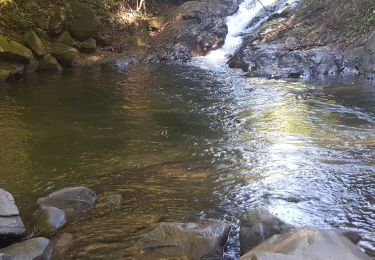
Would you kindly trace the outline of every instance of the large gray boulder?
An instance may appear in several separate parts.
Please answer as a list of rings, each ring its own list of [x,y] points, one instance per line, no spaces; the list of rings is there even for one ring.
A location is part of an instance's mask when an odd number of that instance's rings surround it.
[[[347,68],[349,72],[357,72],[371,78],[375,77],[375,30],[371,34],[362,41],[358,42],[346,49],[345,54],[346,59],[347,57]]]
[[[88,212],[94,205],[96,200],[96,196],[95,192],[88,188],[80,186],[82,187],[68,187],[50,194],[43,198],[38,198],[37,203],[42,210],[46,207],[55,207],[60,209],[64,211],[68,220],[78,219],[86,216]]]
[[[48,260],[52,258],[52,253],[53,251],[52,244],[47,238],[41,237],[37,237],[39,238],[34,238],[23,242],[14,244],[6,248],[0,249],[0,253],[8,257],[13,260]]]
[[[241,254],[244,254],[248,251],[266,240],[272,236],[276,234],[281,234],[287,232],[294,227],[284,222],[277,217],[271,214],[268,210],[264,209],[258,209],[244,214],[240,218],[240,244]]]
[[[25,232],[25,228],[21,219],[19,215],[19,211],[15,203],[13,196],[8,192],[0,188],[0,247],[5,245],[11,241],[22,238]]]
[[[144,250],[145,250],[144,257],[152,259],[156,259],[166,257],[184,257],[188,259],[221,259],[223,254],[223,248],[227,240],[230,227],[227,223],[216,220],[203,220],[196,223],[160,223],[158,227],[152,231],[144,235],[142,239],[138,242],[136,246]]]
[[[344,68],[344,57],[339,50],[332,49],[328,47],[320,47],[302,50],[292,50],[283,44],[264,44],[257,42],[253,42],[239,49],[229,62],[229,66],[233,68],[240,68],[249,73],[249,76],[273,78],[289,78],[314,75],[335,75],[340,73]]]
[[[34,212],[33,217],[35,224],[36,231],[40,233],[38,234],[48,235],[58,230],[64,226],[66,222],[66,217],[65,212],[60,209],[53,207],[47,206]]]
[[[320,259],[341,260],[368,260],[371,258],[362,252],[360,248],[356,246],[346,237],[336,232],[305,227],[303,228],[293,230],[281,235],[275,235],[256,247],[240,258],[242,260],[251,260],[255,259],[260,260],[297,260],[301,259],[312,260]]]

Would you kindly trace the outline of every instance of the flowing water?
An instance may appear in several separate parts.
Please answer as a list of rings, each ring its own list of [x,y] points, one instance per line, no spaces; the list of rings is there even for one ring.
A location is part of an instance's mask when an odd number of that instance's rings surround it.
[[[86,221],[68,224],[63,231],[73,234],[75,243],[69,254],[82,259],[91,258],[117,259],[131,256],[131,250],[127,250],[142,233],[161,221],[192,221],[202,218],[216,218],[231,221],[233,229],[226,251],[226,259],[238,259],[238,213],[258,207],[266,207],[286,221],[298,226],[309,225],[320,227],[344,227],[360,232],[364,239],[361,245],[365,248],[374,249],[375,207],[375,87],[365,82],[340,83],[339,79],[311,83],[300,81],[279,81],[242,78],[236,71],[212,71],[190,66],[142,66],[127,68],[113,66],[67,71],[60,75],[38,75],[23,81],[10,83],[0,88],[0,186],[14,194],[30,233],[32,229],[29,216],[36,208],[36,199],[58,189],[68,186],[87,185],[102,194],[121,194],[123,198],[121,205],[110,207],[97,207]]]

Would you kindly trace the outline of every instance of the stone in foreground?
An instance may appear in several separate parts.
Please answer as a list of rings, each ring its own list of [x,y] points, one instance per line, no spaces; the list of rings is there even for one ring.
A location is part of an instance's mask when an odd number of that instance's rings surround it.
[[[49,206],[58,208],[64,211],[68,220],[80,219],[80,218],[84,217],[94,204],[96,200],[96,196],[95,192],[88,188],[84,187],[68,187],[50,194],[43,198],[38,199],[37,203],[41,209]]]
[[[13,240],[22,238],[25,232],[25,228],[21,219],[19,216],[19,212],[14,200],[13,196],[8,192],[0,188],[0,246],[6,245]]]
[[[342,260],[346,259],[355,260],[369,260],[370,258],[364,253],[346,237],[336,232],[332,232],[332,230],[322,230],[307,227],[293,230],[281,235],[275,235],[259,245],[240,258],[242,260],[251,260],[255,259],[260,260],[295,260],[300,259],[311,260],[319,259]]]
[[[253,211],[245,213],[241,216],[240,231],[240,242],[241,254],[244,254],[248,251],[269,238],[274,235],[284,233],[288,231],[294,227],[288,224],[287,224],[275,216],[271,214],[268,210],[264,209],[258,209]]]
[[[196,223],[160,223],[158,227],[152,231],[144,235],[142,239],[137,243],[137,247],[142,248],[145,252],[144,257],[152,259],[156,259],[166,257],[184,257],[188,259],[221,259],[223,254],[223,248],[227,240],[230,227],[227,223],[216,220],[203,220]]]
[[[64,226],[66,222],[66,217],[65,212],[60,209],[53,207],[48,206],[34,212],[33,217],[36,223],[36,227],[37,231],[42,233],[43,234],[49,234],[54,232],[58,230]]]
[[[21,44],[15,41],[11,40],[4,36],[0,35],[0,58],[8,61],[17,62],[24,64],[28,64],[33,58],[33,55],[30,49],[27,48]]]
[[[52,253],[53,251],[51,242],[47,238],[41,237],[37,237],[39,238],[34,238],[20,243],[14,244],[10,246],[0,250],[0,255],[2,254],[6,257],[10,259],[17,260],[48,260],[52,258]]]

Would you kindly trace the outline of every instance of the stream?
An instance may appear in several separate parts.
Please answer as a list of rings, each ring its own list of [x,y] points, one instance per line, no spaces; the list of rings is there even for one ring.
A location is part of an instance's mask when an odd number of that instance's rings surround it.
[[[202,218],[217,218],[232,222],[233,230],[226,252],[227,259],[238,259],[238,214],[256,207],[266,207],[282,219],[297,226],[340,227],[357,231],[363,236],[362,247],[374,250],[375,136],[375,87],[365,82],[337,78],[311,82],[299,80],[285,81],[243,78],[237,71],[208,70],[193,66],[145,65],[126,68],[121,64],[95,68],[66,71],[60,75],[36,75],[24,81],[13,82],[0,89],[0,186],[14,195],[25,223],[31,232],[30,214],[36,209],[36,199],[58,189],[69,186],[86,185],[101,194],[122,194],[123,201],[120,207],[94,210],[90,218],[80,223],[68,225],[63,231],[74,234],[75,242],[71,255],[81,258],[119,258],[127,254],[123,249],[131,246],[142,234],[161,221],[192,221]]]

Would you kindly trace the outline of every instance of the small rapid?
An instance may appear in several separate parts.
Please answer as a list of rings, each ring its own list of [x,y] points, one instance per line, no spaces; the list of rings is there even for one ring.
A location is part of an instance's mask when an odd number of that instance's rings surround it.
[[[299,0],[245,0],[240,4],[236,13],[228,17],[226,23],[228,28],[228,32],[223,46],[219,49],[209,52],[206,56],[195,58],[193,63],[202,65],[204,64],[213,67],[219,67],[225,65],[227,61],[236,51],[242,44],[244,36],[253,33],[272,15],[276,13],[280,13],[287,7],[301,1]]]

